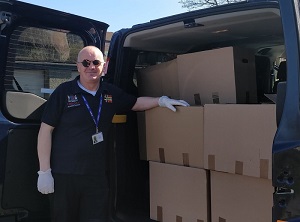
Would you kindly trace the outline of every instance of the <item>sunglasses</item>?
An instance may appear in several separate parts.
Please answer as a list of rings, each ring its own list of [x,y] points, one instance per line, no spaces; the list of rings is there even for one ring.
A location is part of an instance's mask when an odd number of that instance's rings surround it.
[[[97,67],[103,63],[105,63],[100,61],[101,60],[97,60],[91,61],[86,59],[81,62],[77,62],[80,63],[85,67],[86,67],[86,68],[90,66],[91,63]]]

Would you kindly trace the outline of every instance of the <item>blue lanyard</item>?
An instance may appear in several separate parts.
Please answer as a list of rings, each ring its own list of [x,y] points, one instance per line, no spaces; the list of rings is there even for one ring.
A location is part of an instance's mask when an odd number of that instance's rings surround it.
[[[101,93],[100,99],[98,111],[97,120],[95,118],[89,105],[86,99],[83,95],[81,95],[88,110],[89,111],[92,118],[95,124],[96,128],[96,133],[98,133],[98,125],[100,118],[101,111],[102,105],[102,95]]]

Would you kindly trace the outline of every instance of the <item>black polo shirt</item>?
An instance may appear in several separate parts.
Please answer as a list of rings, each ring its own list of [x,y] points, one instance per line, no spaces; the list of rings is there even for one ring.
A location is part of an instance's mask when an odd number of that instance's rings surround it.
[[[87,175],[105,174],[106,158],[106,150],[108,139],[108,133],[109,129],[112,124],[112,119],[115,113],[127,112],[132,109],[137,99],[135,96],[130,95],[113,85],[105,82],[101,82],[100,86],[95,96],[91,95],[80,88],[77,83],[79,76],[71,81],[63,83],[57,87],[48,100],[46,106],[42,119],[43,122],[54,127],[52,142],[51,157],[51,168],[54,173],[76,174]],[[102,104],[100,116],[100,120],[98,126],[99,131],[103,133],[104,141],[93,145],[92,139],[92,135],[96,133],[96,127],[92,117],[81,95],[85,97],[93,113],[95,120],[97,118],[101,93],[102,95]]]

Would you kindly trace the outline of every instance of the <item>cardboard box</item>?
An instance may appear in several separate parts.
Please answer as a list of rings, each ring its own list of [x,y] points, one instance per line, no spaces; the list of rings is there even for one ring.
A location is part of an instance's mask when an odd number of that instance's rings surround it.
[[[166,108],[158,107],[144,112],[138,113],[139,137],[140,155],[141,159],[187,166],[202,168],[204,167],[203,152],[203,135],[204,137],[203,128],[203,107],[199,106],[184,107],[176,106],[177,111],[173,112]]]
[[[148,67],[137,71],[137,78],[138,90],[139,96],[146,96],[159,97],[164,95],[174,99],[179,99],[179,94],[177,68],[177,60],[175,59],[170,61]]]
[[[211,203],[212,221],[214,222],[218,221],[235,222],[268,222],[272,221],[273,189],[271,180],[225,173],[211,171]]]
[[[253,52],[248,50],[234,47],[226,47],[217,49],[180,55],[177,57],[179,89],[180,98],[193,105],[195,104],[195,96],[200,98],[202,105],[205,104],[219,103],[223,104],[228,103],[257,103],[256,73],[255,68],[255,56]]]
[[[183,221],[192,222],[207,222],[208,220],[207,186],[207,180],[206,171],[202,169],[159,163],[150,161],[150,218],[158,221],[169,222]]]
[[[204,107],[204,165],[205,169],[251,176],[270,179],[272,178],[272,149],[273,139],[277,130],[276,121],[276,108],[274,104],[217,104],[206,104]]]

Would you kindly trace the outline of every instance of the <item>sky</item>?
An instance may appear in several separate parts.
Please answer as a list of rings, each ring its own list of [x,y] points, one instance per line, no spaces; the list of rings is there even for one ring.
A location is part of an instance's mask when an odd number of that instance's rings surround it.
[[[187,12],[187,8],[182,8],[182,4],[178,3],[180,0],[105,0],[107,1],[99,0],[26,0],[21,0],[21,1],[45,7],[86,17],[109,24],[108,31],[113,32],[117,31],[123,28],[129,28],[134,25],[146,22],[171,15]]]

